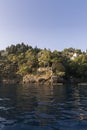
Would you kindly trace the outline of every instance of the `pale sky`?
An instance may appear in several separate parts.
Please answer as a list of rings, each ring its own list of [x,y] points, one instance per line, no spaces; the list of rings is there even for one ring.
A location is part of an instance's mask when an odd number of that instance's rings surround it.
[[[15,44],[23,42],[34,47],[36,46],[40,48],[49,48],[52,50],[56,50],[54,49],[60,50],[71,47],[80,49],[85,51],[87,47],[87,0],[0,0],[0,49],[3,49],[12,44]]]

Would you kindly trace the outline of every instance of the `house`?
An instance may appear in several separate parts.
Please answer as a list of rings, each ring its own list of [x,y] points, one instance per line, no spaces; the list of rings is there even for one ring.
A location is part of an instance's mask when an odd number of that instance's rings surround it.
[[[78,58],[78,54],[77,53],[73,53],[73,56],[69,59],[74,60],[77,56]]]

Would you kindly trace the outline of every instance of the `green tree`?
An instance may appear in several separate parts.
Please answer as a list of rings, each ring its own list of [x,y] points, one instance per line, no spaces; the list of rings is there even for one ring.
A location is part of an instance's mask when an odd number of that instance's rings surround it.
[[[43,50],[38,53],[38,62],[40,67],[43,67],[50,66],[51,60],[51,51],[46,49]]]
[[[61,76],[65,76],[65,68],[62,63],[58,62],[53,62],[52,67],[53,73],[57,75],[58,76],[63,77]]]

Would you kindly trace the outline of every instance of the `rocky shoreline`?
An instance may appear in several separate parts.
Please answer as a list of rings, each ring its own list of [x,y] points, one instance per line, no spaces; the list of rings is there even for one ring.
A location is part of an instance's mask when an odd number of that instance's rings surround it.
[[[9,79],[4,79],[0,81],[1,83],[8,84],[20,83],[25,84],[49,84],[47,85],[53,84],[57,84],[55,85],[59,84],[60,85],[68,83],[78,84],[79,86],[80,83],[84,83],[82,84],[86,83],[87,85],[87,81],[85,80],[78,79],[74,78],[68,78],[66,81],[63,77],[59,77],[54,75],[55,76],[52,76],[48,75],[50,76],[46,75],[40,75],[29,74],[25,75],[22,79],[22,76],[21,78]]]
[[[27,75],[23,77],[23,83],[33,83],[46,84],[59,83],[63,83],[64,82],[63,78],[60,78],[56,76],[51,76],[53,77],[49,76],[43,75],[45,76],[39,75],[41,76],[35,75]]]

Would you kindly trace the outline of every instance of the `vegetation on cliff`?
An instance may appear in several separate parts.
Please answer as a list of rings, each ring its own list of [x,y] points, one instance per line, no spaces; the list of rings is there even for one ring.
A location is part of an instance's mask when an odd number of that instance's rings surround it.
[[[80,51],[82,50],[71,48],[65,49],[62,51],[61,52],[56,50],[52,51],[46,48],[42,49],[35,47],[34,49],[32,46],[26,45],[23,43],[19,44],[10,46],[5,49],[0,51],[0,78],[1,80],[6,79],[20,79],[27,75],[44,76],[48,76],[48,78],[51,76],[56,76],[60,78],[62,78],[66,80],[73,79],[77,79],[82,80],[82,81],[87,79],[87,53],[85,52]]]

